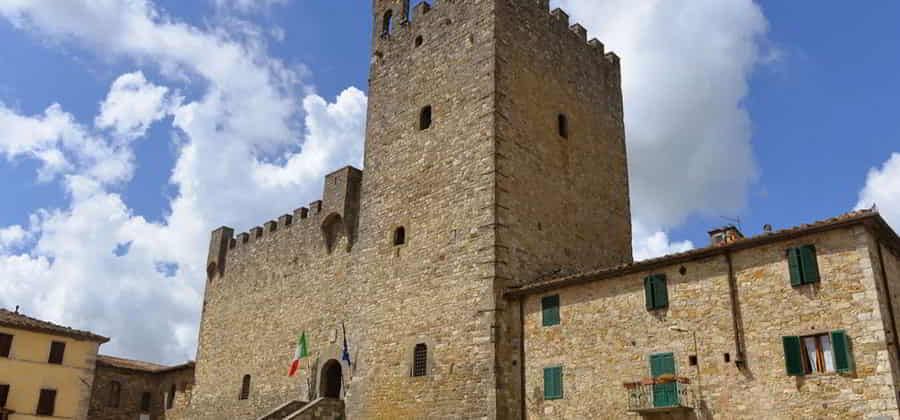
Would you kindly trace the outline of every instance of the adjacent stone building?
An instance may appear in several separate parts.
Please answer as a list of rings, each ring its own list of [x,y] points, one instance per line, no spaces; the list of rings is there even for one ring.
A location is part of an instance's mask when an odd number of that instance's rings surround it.
[[[747,239],[732,228],[714,232],[716,246],[651,261],[633,263],[627,164],[619,60],[558,9],[550,12],[547,0],[442,0],[410,9],[408,0],[373,0],[374,24],[364,171],[346,167],[326,176],[323,198],[238,235],[226,226],[212,232],[194,386],[184,408],[170,419],[296,419],[305,418],[400,419],[626,418],[630,416],[680,415],[703,418],[897,418],[898,375],[894,302],[898,288],[897,237],[876,213],[851,214],[832,221]],[[310,353],[297,376],[287,375],[300,334],[305,335]]]
[[[190,362],[175,366],[164,366],[151,363],[101,355],[97,361],[89,414],[90,420],[163,420],[167,418],[178,418],[178,412],[184,409],[190,399],[190,393],[194,379],[194,363]]]

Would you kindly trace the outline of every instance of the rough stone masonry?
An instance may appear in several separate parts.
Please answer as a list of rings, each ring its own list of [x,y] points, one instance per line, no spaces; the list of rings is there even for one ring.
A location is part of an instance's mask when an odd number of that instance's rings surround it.
[[[618,418],[672,414],[664,405],[641,411],[629,410],[621,383],[643,376],[650,352],[676,351],[679,366],[688,363],[687,337],[667,333],[666,316],[650,318],[641,313],[640,273],[622,272],[575,287],[557,280],[601,267],[629,267],[633,263],[627,162],[619,59],[559,10],[549,11],[548,0],[439,0],[410,9],[408,0],[374,0],[372,48],[364,171],[345,167],[325,177],[324,198],[238,235],[225,226],[212,233],[195,381],[183,419],[292,418],[278,413],[337,399],[348,419],[427,419]],[[779,244],[769,244],[734,255],[745,324],[741,339],[749,360],[781,366],[757,377],[725,365],[710,366],[706,396],[687,413],[714,413],[721,418],[788,418],[834,412],[861,417],[877,414],[897,418],[896,329],[883,330],[887,300],[897,288],[896,235],[883,234],[892,277],[880,283],[873,264],[859,262],[876,240],[860,228],[847,227],[826,238],[835,258],[824,263],[822,288],[840,284],[845,292],[796,297],[794,289],[756,289],[756,283],[780,281]],[[671,317],[684,305],[692,328],[704,328],[702,360],[713,359],[736,338],[732,286],[724,295],[721,257],[685,264],[686,276],[673,285]],[[798,384],[775,371],[785,369],[777,344],[797,315],[804,320],[793,332],[808,326],[848,329],[861,373],[877,372],[876,376],[830,376]],[[538,328],[539,300],[559,286],[562,322],[551,331]],[[306,333],[311,354],[296,377],[286,375],[299,333]],[[791,314],[795,304],[821,297],[811,313]],[[550,364],[561,366],[559,379],[541,371]],[[863,307],[853,317],[847,305]],[[864,321],[865,340],[855,328]],[[695,322],[708,314],[710,326]]]

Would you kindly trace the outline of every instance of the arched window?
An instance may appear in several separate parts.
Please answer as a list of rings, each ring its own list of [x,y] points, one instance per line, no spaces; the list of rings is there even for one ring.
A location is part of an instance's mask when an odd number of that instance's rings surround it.
[[[108,406],[114,408],[118,408],[120,404],[121,390],[121,384],[115,380],[110,383]]]
[[[393,235],[393,245],[395,246],[406,245],[406,235],[405,228],[401,226],[396,228]]]
[[[427,376],[428,349],[426,343],[420,343],[415,345],[413,358],[412,377],[420,377]]]
[[[173,383],[170,387],[169,394],[168,392],[166,404],[166,409],[171,409],[174,407],[176,390],[176,385]]]
[[[391,34],[393,27],[393,10],[389,10],[384,13],[382,24],[382,32],[381,37],[387,37]]]
[[[430,128],[432,124],[432,106],[428,105],[423,108],[420,113],[419,130],[425,130]]]
[[[567,116],[563,114],[558,114],[558,132],[560,137],[564,138],[568,138],[569,134],[569,127],[568,120]]]
[[[251,375],[246,375],[243,377],[241,390],[239,396],[239,400],[247,400],[249,397],[251,381]]]

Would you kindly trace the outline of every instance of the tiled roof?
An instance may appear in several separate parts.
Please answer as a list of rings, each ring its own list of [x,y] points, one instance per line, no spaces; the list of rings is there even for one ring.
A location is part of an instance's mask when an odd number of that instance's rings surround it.
[[[121,358],[103,355],[99,355],[97,361],[98,365],[131,370],[153,373],[160,373],[187,368],[191,368],[194,366],[194,362],[189,362],[174,366],[168,366],[147,362]]]
[[[22,314],[10,311],[4,309],[0,309],[0,326],[25,330],[67,337],[81,340],[94,341],[100,343],[106,343],[110,339],[90,332],[78,330],[29,317]]]
[[[900,255],[900,239],[875,209],[855,211],[825,220],[746,238],[742,238],[724,245],[710,246],[680,253],[672,254],[656,258],[588,271],[567,276],[543,279],[508,289],[506,296],[511,297],[531,294],[566,286],[588,282],[657,268],[722,254],[728,251],[740,250],[823,231],[859,224],[870,223],[888,247]]]

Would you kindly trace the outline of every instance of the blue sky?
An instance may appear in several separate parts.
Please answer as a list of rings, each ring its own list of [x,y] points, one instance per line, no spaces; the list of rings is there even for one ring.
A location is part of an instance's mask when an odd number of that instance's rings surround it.
[[[114,336],[104,352],[171,363],[193,357],[203,285],[203,257],[209,230],[224,223],[243,230],[317,198],[323,174],[346,163],[360,165],[372,18],[368,3],[300,0],[98,1],[75,0],[55,8],[36,0],[0,5],[0,66],[0,192],[8,198],[0,209],[0,306],[21,305],[30,314]],[[787,227],[837,215],[876,201],[889,221],[900,224],[900,124],[894,102],[900,95],[900,3],[867,1],[865,8],[810,1],[766,1],[554,0],[622,57],[633,191],[636,255],[648,257],[705,245],[707,230],[738,218],[746,234],[757,234],[764,224]]]

